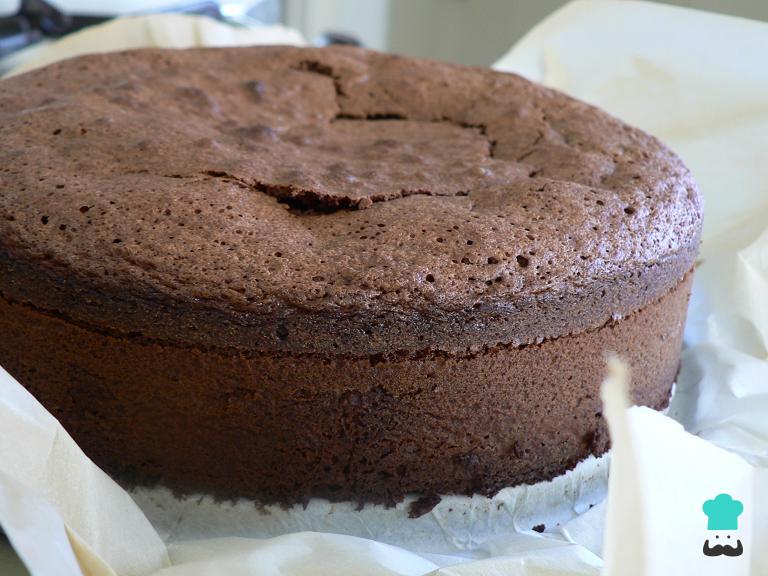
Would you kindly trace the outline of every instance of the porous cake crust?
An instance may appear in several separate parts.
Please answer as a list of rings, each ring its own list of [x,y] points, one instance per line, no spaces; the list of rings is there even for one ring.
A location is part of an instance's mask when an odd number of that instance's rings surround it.
[[[662,407],[676,373],[689,281],[701,231],[701,201],[692,177],[677,157],[655,139],[583,103],[513,75],[345,48],[315,49],[264,47],[178,51],[144,50],[77,58],[0,82],[0,294],[3,300],[0,329],[14,336],[0,343],[0,361],[55,413],[99,464],[141,483],[158,481],[180,490],[292,503],[314,496],[365,501],[394,501],[407,492],[490,493],[504,486],[549,478],[607,446],[596,393],[604,351],[620,352],[634,362],[637,401]]]

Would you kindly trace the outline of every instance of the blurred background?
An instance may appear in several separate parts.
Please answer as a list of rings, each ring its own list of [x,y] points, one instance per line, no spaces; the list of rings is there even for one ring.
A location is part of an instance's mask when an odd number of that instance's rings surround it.
[[[427,57],[473,65],[489,65],[501,56],[523,35],[546,16],[567,2],[567,0],[284,0],[286,23],[300,29],[309,42],[328,29],[352,32],[371,48],[409,55]],[[768,20],[768,0],[671,0],[664,3],[730,14],[755,19]]]
[[[180,11],[203,14],[247,26],[263,24],[283,24],[298,29],[310,43],[358,42],[367,47],[409,55],[427,57],[474,65],[488,65],[507,51],[514,42],[545,16],[564,4],[568,0],[100,0],[0,0],[0,58],[45,38],[53,38],[114,16],[155,12]],[[666,3],[768,21],[768,0],[662,0]]]

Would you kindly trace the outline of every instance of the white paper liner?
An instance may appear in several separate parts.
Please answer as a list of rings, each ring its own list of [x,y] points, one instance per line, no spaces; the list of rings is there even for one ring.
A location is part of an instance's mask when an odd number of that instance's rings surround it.
[[[443,496],[441,502],[431,511],[416,519],[409,518],[409,506],[417,497],[408,497],[395,507],[367,505],[361,510],[352,502],[333,503],[319,499],[312,499],[305,508],[299,504],[288,509],[278,506],[258,506],[252,501],[218,502],[208,496],[196,495],[177,498],[165,488],[146,489],[142,488],[132,491],[133,497],[166,542],[193,540],[221,535],[260,538],[268,538],[293,532],[308,531],[330,532],[364,537],[390,544],[407,547],[413,551],[447,554],[474,549],[497,536],[517,532],[530,532],[534,526],[543,525],[551,529],[570,520],[604,500],[608,475],[608,456],[598,458],[590,457],[565,474],[546,482],[503,489],[494,497]]]

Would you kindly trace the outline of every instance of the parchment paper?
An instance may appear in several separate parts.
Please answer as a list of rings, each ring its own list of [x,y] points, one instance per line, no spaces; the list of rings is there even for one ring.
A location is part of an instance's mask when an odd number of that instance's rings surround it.
[[[499,69],[513,70],[596,104],[661,138],[681,155],[697,177],[706,200],[704,241],[686,333],[687,348],[671,412],[688,430],[671,418],[643,408],[628,408],[618,365],[604,396],[613,443],[609,500],[542,534],[491,530],[474,548],[450,554],[422,553],[347,535],[301,532],[269,539],[221,538],[165,544],[132,500],[85,457],[52,417],[8,375],[0,372],[0,523],[32,574],[292,574],[600,574],[749,574],[768,574],[768,555],[761,549],[768,538],[768,475],[764,466],[768,457],[768,290],[768,75],[768,25],[642,2],[591,0],[571,3],[542,23],[496,64]],[[746,550],[742,556],[709,558],[702,554],[703,541],[710,536],[701,504],[723,492],[745,504],[737,533]],[[123,24],[114,22],[109,32],[82,32],[78,51],[107,48]],[[176,31],[177,23],[155,24],[150,27]],[[195,18],[194,28],[208,26]]]
[[[153,46],[180,49],[200,46],[223,47],[228,46],[277,44],[304,45],[304,39],[296,30],[277,25],[260,27],[255,29],[236,27],[209,18],[180,14],[158,14],[154,15],[121,18],[68,35],[53,43],[47,40],[15,53],[1,63],[0,72],[9,71],[6,75],[18,74],[62,59],[95,52],[106,52]]]

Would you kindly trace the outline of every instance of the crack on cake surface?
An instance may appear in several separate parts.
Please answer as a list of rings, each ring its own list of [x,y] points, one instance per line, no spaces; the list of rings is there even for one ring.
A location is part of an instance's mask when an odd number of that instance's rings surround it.
[[[400,121],[429,124],[445,124],[455,126],[462,129],[475,130],[487,140],[488,151],[487,156],[491,159],[495,158],[495,149],[497,145],[497,140],[490,138],[487,132],[488,128],[486,124],[482,123],[475,124],[456,120],[446,116],[432,120],[418,120],[412,119],[400,113],[383,111],[381,112],[371,112],[364,115],[341,112],[337,113],[330,121],[332,123],[342,120],[359,121],[370,121],[374,122],[383,121]],[[540,136],[536,141],[534,145],[539,143],[544,134],[540,132]]]
[[[346,95],[341,84],[341,78],[334,71],[333,67],[316,60],[301,60],[293,69],[300,71],[315,74],[326,77],[332,80],[337,98],[342,97],[346,97]]]
[[[216,178],[221,178],[235,182],[253,190],[273,197],[297,212],[309,212],[323,214],[333,213],[340,210],[347,210],[364,209],[370,207],[373,203],[391,201],[417,195],[426,196],[453,196],[460,197],[469,195],[469,191],[460,190],[452,194],[438,193],[431,190],[421,189],[401,189],[398,194],[365,196],[357,198],[322,194],[315,191],[282,184],[269,184],[259,181],[249,181],[227,172],[216,170],[204,170],[201,174]],[[174,175],[174,179],[182,176]]]

